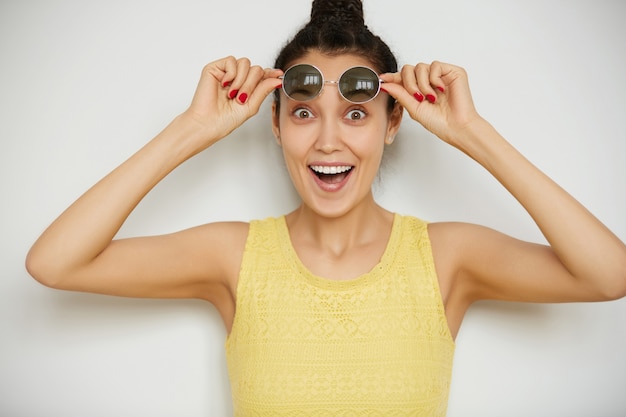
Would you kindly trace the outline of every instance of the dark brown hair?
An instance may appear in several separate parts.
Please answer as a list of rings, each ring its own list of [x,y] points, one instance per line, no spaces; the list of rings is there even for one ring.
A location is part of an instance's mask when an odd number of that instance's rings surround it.
[[[362,4],[361,0],[313,0],[311,11],[310,20],[281,50],[275,61],[274,68],[286,70],[289,65],[312,50],[316,50],[324,54],[332,56],[351,54],[366,56],[371,62],[374,68],[378,73],[397,72],[397,60],[385,42],[379,37],[373,34],[365,24]],[[280,107],[280,98],[278,90],[275,95],[277,115]],[[390,96],[389,111],[393,110],[394,100]]]

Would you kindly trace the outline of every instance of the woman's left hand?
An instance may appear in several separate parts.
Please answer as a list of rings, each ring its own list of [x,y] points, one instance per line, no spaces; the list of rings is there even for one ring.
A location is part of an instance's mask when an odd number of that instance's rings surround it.
[[[463,137],[462,133],[474,123],[482,119],[475,109],[468,82],[468,78],[464,68],[436,61],[430,64],[405,65],[400,72],[384,74],[379,77],[384,81],[382,89],[394,97],[407,111],[411,117],[440,138],[453,146],[464,148],[459,141]]]

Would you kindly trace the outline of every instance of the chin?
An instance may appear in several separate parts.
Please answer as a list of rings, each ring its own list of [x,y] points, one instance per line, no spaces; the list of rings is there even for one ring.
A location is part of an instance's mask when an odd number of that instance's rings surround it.
[[[357,200],[345,198],[332,200],[320,198],[316,198],[316,199],[303,202],[303,207],[307,210],[315,214],[320,217],[328,219],[335,219],[343,217],[353,212],[359,208],[364,206],[366,198],[362,198]]]

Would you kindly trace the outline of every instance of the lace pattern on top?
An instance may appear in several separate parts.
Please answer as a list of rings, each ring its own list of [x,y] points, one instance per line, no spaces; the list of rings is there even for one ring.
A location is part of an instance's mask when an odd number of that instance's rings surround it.
[[[334,281],[315,276],[300,262],[291,244],[284,217],[252,222],[241,268],[237,293],[237,307],[233,328],[226,342],[226,351],[235,416],[445,416],[455,346],[448,328],[435,271],[426,223],[415,218],[395,215],[391,236],[380,262],[368,273],[350,281]]]

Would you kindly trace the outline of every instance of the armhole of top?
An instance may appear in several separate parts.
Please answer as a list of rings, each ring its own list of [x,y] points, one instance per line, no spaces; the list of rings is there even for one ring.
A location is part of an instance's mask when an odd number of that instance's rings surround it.
[[[241,301],[240,296],[243,292],[239,290],[246,283],[241,280],[245,281],[245,277],[248,275],[246,272],[253,253],[252,246],[254,241],[253,237],[254,237],[258,228],[259,220],[253,220],[249,222],[248,232],[241,261],[238,272],[234,295],[235,299],[235,310],[232,325],[229,333],[227,333],[225,345],[227,349],[230,344],[231,336],[234,333],[237,326],[239,305]]]
[[[429,222],[415,218],[415,222],[419,223],[418,236],[417,236],[420,253],[422,260],[428,269],[432,287],[437,295],[437,303],[440,313],[445,321],[446,335],[454,346],[455,345],[455,341],[452,335],[448,322],[444,303],[435,262],[428,228]]]
[[[254,247],[260,224],[260,220],[253,220],[249,222],[249,226],[240,266],[239,267],[235,292],[236,307],[239,303],[239,299],[240,289],[242,285],[242,278],[245,278],[249,269],[249,265],[253,262],[253,258],[255,253]]]

